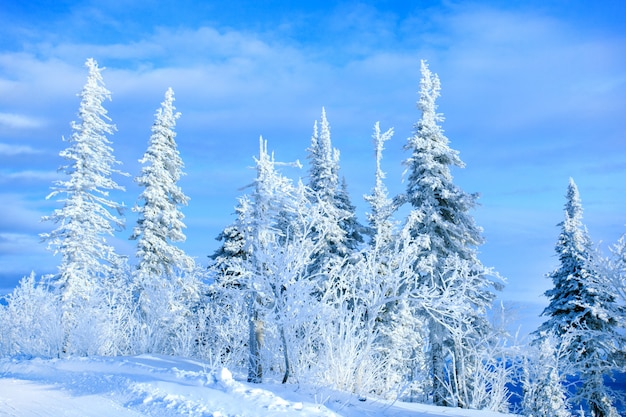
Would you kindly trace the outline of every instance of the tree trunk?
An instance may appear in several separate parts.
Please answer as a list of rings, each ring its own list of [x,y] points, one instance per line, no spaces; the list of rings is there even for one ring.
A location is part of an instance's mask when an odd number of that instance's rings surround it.
[[[441,406],[449,406],[446,398],[445,375],[445,367],[444,348],[443,344],[444,340],[444,332],[445,330],[442,325],[431,319],[430,324],[430,335],[429,335],[431,347],[431,356],[433,395],[433,404]]]
[[[249,357],[248,378],[248,382],[255,383],[262,383],[263,374],[262,365],[260,354],[260,349],[263,342],[263,322],[259,317],[258,311],[255,305],[255,299],[256,295],[250,296],[249,305]]]
[[[288,355],[288,350],[284,329],[281,325],[280,329],[280,333],[281,341],[283,346],[284,364],[285,368],[285,372],[283,377],[282,384],[285,384],[289,378],[290,368],[289,360]]]

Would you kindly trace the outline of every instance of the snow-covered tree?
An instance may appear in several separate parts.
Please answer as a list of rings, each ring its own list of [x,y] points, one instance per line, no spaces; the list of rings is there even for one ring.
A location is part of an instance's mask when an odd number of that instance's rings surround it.
[[[472,342],[471,338],[485,332],[488,326],[484,312],[491,304],[495,296],[492,290],[498,284],[489,277],[491,272],[482,265],[477,256],[477,247],[483,243],[482,230],[475,223],[469,212],[476,206],[477,194],[467,194],[453,183],[450,167],[464,167],[457,151],[451,149],[440,125],[444,118],[437,110],[436,100],[440,94],[440,82],[438,77],[430,71],[426,63],[422,60],[419,100],[417,105],[422,114],[421,119],[416,123],[414,133],[408,140],[404,148],[412,154],[405,162],[409,174],[405,199],[412,206],[412,215],[416,220],[412,232],[414,236],[425,235],[430,239],[430,250],[421,255],[430,262],[430,267],[419,271],[419,278],[415,285],[429,287],[442,293],[451,289],[457,289],[456,298],[471,319],[465,323],[473,331],[466,331],[461,345],[455,344],[450,329],[460,323],[450,323],[448,317],[430,314],[429,337],[434,403],[441,405],[454,404],[457,400],[447,401],[451,397],[445,388],[445,381],[451,378],[467,382],[463,389],[470,390],[471,372],[461,366],[454,370],[454,375],[446,375],[446,364],[451,359],[458,365],[469,362],[463,360],[465,355],[470,353],[466,349]],[[468,406],[462,402],[454,405]],[[434,312],[438,310],[425,309]]]
[[[103,101],[110,98],[110,92],[105,88],[101,72],[95,60],[89,58],[85,63],[89,71],[87,81],[80,95],[79,123],[72,123],[73,132],[68,141],[70,146],[59,154],[69,163],[61,168],[69,179],[57,181],[49,197],[65,196],[59,200],[64,206],[42,219],[56,223],[56,230],[41,235],[50,249],[63,256],[56,279],[61,295],[65,333],[64,352],[69,353],[93,353],[96,328],[101,321],[96,313],[102,305],[102,289],[115,273],[116,266],[120,265],[119,257],[105,238],[124,225],[124,220],[120,216],[124,206],[110,199],[108,192],[125,189],[112,179],[112,174],[123,174],[114,167],[120,163],[114,158],[110,140],[106,137],[112,134],[115,128],[102,105]]]
[[[604,384],[604,376],[611,374],[616,367],[614,360],[619,345],[618,322],[621,312],[605,276],[601,275],[598,271],[591,240],[582,221],[583,210],[577,186],[571,177],[566,194],[565,219],[559,224],[561,230],[555,249],[559,259],[559,267],[548,276],[552,281],[553,287],[545,293],[549,300],[549,304],[541,315],[549,317],[539,328],[536,333],[540,339],[554,335],[562,340],[567,336],[570,355],[567,359],[572,363],[583,383],[577,393],[577,400],[587,403],[593,417],[617,416],[609,391]]]
[[[310,166],[309,177],[309,188],[313,191],[312,198],[314,203],[327,206],[324,210],[328,213],[329,230],[335,229],[326,235],[326,243],[322,248],[317,260],[318,268],[330,257],[336,257],[345,258],[355,251],[363,240],[361,233],[362,227],[357,220],[354,207],[350,201],[345,181],[339,178],[339,164],[340,154],[338,150],[332,147],[330,128],[324,107],[321,116],[319,132],[317,122],[315,122],[309,153]]]
[[[177,270],[193,271],[194,261],[179,248],[172,243],[185,241],[183,215],[178,207],[188,204],[189,199],[178,185],[178,181],[184,174],[182,170],[184,165],[175,140],[176,135],[175,130],[176,121],[181,113],[175,112],[173,91],[170,87],[165,94],[165,98],[156,114],[148,147],[143,157],[139,162],[143,164],[142,173],[134,180],[144,189],[139,197],[143,204],[134,206],[133,210],[140,215],[130,239],[137,240],[137,274],[141,276],[171,278]]]
[[[238,367],[244,366],[249,355],[246,351],[249,333],[245,331],[248,325],[246,318],[247,312],[245,296],[247,280],[247,276],[242,265],[247,261],[250,255],[251,246],[247,244],[246,236],[250,236],[249,223],[248,219],[252,203],[248,194],[238,198],[238,203],[235,208],[236,220],[226,228],[215,238],[222,243],[209,258],[213,261],[209,268],[209,275],[212,280],[212,284],[208,286],[207,305],[201,308],[206,312],[206,322],[202,324],[206,329],[205,334],[202,338],[208,359],[219,366]]]
[[[370,365],[371,390],[383,396],[425,400],[429,385],[425,380],[425,364],[424,347],[426,343],[424,321],[413,313],[418,302],[421,306],[424,297],[414,291],[408,290],[415,279],[415,262],[428,246],[428,240],[421,236],[414,239],[405,227],[393,240],[375,239],[373,244],[360,252],[358,260],[347,264],[335,272],[336,279],[345,281],[346,291],[343,304],[354,305],[349,311],[342,314],[352,316],[360,312],[363,315],[356,320],[360,334],[355,335],[362,340],[361,355],[365,355],[369,359],[363,365]]]
[[[601,259],[599,269],[601,273],[608,278],[608,283],[615,296],[615,300],[617,304],[617,313],[621,315],[616,319],[622,329],[626,328],[626,235],[622,235],[618,241],[610,248],[611,253],[610,257]],[[619,350],[615,353],[615,360],[618,366],[622,369],[626,369],[626,338],[622,337],[618,342],[621,346]]]
[[[171,326],[177,317],[171,314],[185,315],[184,311],[194,308],[193,303],[199,299],[199,282],[195,276],[195,261],[173,243],[185,241],[183,215],[179,207],[188,203],[189,199],[177,184],[183,174],[183,161],[177,148],[175,126],[180,114],[175,111],[173,90],[169,88],[165,94],[165,98],[156,114],[148,147],[142,159],[138,161],[143,164],[141,175],[134,180],[144,189],[138,199],[144,203],[137,205],[132,209],[140,215],[130,239],[137,240],[137,268],[133,275],[135,289],[139,305],[140,325],[146,332],[145,349],[154,350],[159,343],[150,340],[171,334],[164,330],[164,327]]]
[[[239,273],[232,268],[234,258],[243,261],[251,254],[247,252],[251,249],[246,243],[245,238],[247,231],[242,229],[245,225],[245,217],[249,212],[251,203],[248,196],[243,196],[235,208],[235,213],[237,217],[234,223],[228,226],[217,236],[216,240],[222,242],[221,246],[209,257],[213,262],[210,268],[214,273],[214,278],[218,281],[223,280],[229,285],[240,286],[235,276]]]
[[[227,252],[217,257],[219,261],[217,283],[223,287],[235,287],[246,298],[249,329],[248,381],[257,383],[263,380],[263,365],[262,350],[267,328],[276,325],[280,334],[284,361],[285,378],[289,377],[289,352],[287,346],[284,326],[279,323],[281,315],[287,310],[285,296],[296,288],[298,279],[306,270],[308,256],[304,246],[294,252],[292,242],[305,243],[303,238],[290,235],[295,232],[289,229],[289,225],[293,224],[288,217],[306,214],[301,206],[304,200],[308,201],[299,190],[304,186],[295,187],[290,180],[276,170],[276,163],[272,155],[268,154],[266,141],[261,138],[259,156],[255,159],[257,173],[250,198],[240,199],[237,222],[234,228],[237,232],[229,235],[237,236],[233,241],[234,247],[226,246]],[[299,207],[291,209],[295,203]]]
[[[525,356],[523,366],[522,384],[524,392],[522,407],[525,415],[536,417],[567,417],[571,415],[566,395],[565,380],[565,371],[563,362],[566,362],[566,345],[559,342],[554,334],[540,340],[536,345],[530,347]]]
[[[372,240],[372,245],[379,245],[383,246],[391,242],[393,233],[394,224],[392,217],[395,207],[392,199],[389,198],[387,189],[384,183],[385,174],[381,166],[382,155],[384,148],[384,143],[393,137],[393,128],[388,129],[387,131],[381,134],[379,121],[375,123],[373,136],[375,149],[376,170],[375,171],[375,184],[370,195],[365,195],[364,199],[369,203],[371,212],[367,214]]]
[[[59,300],[55,288],[51,288],[50,283],[46,280],[36,281],[35,274],[31,272],[29,276],[23,278],[10,294],[4,297],[6,306],[0,304],[0,356],[13,356],[22,355],[49,358],[57,357],[62,354],[64,338]]]
[[[619,304],[626,307],[626,235],[622,235],[618,241],[611,247],[612,257],[608,266],[605,270],[610,279],[610,282],[615,291],[616,297]]]
[[[339,220],[339,226],[345,233],[345,248],[341,250],[348,256],[359,248],[360,244],[363,243],[363,237],[362,235],[363,227],[359,222],[356,215],[356,208],[352,203],[348,191],[347,182],[343,176],[335,198],[335,205],[340,212],[345,213]]]
[[[424,382],[425,359],[422,346],[426,343],[424,321],[413,313],[417,294],[407,291],[415,277],[415,260],[428,247],[427,240],[422,237],[413,237],[406,226],[396,235],[394,231],[396,224],[392,217],[397,207],[397,203],[389,197],[384,181],[385,175],[381,166],[382,154],[385,142],[393,137],[393,128],[381,134],[380,125],[376,122],[372,136],[374,141],[376,167],[375,172],[375,183],[371,194],[363,196],[370,206],[370,212],[366,214],[369,224],[370,244],[362,253],[359,262],[347,266],[347,271],[354,271],[353,279],[355,286],[362,295],[360,302],[367,306],[368,318],[374,321],[373,329],[376,337],[374,348],[382,360],[377,392],[386,396],[400,396],[410,400],[424,399],[429,387]]]
[[[308,149],[310,162],[309,179],[309,187],[324,200],[328,201],[332,201],[335,197],[339,184],[339,179],[338,175],[339,167],[339,154],[337,149],[332,148],[331,139],[330,126],[326,116],[325,108],[322,108],[321,120],[319,130],[317,120],[314,124],[313,134],[311,138],[311,144]]]
[[[102,293],[103,303],[103,319],[99,329],[101,345],[99,354],[109,356],[129,355],[137,353],[135,339],[137,326],[135,313],[136,305],[133,290],[130,267],[126,258],[120,258],[115,268],[116,273],[111,278]]]

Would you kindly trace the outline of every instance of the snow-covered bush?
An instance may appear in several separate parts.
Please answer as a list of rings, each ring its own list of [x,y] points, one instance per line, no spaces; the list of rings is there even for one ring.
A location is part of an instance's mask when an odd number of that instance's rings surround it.
[[[6,304],[0,311],[0,356],[13,356],[17,355],[34,356],[47,358],[58,357],[61,353],[63,341],[63,328],[61,324],[61,311],[58,293],[50,286],[48,281],[44,279],[37,281],[34,272],[23,278],[13,292],[5,297]]]

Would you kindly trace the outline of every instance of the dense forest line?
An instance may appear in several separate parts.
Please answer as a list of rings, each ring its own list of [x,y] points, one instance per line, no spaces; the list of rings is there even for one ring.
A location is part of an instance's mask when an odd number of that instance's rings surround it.
[[[134,260],[118,254],[107,240],[124,221],[121,204],[110,199],[109,192],[123,189],[113,177],[122,175],[109,138],[115,129],[102,103],[111,98],[95,60],[88,59],[88,79],[82,91],[79,112],[67,148],[60,153],[66,178],[55,183],[49,198],[58,198],[62,206],[45,218],[54,230],[41,236],[51,250],[61,257],[56,275],[25,277],[0,306],[0,355],[50,357],[103,355],[114,356],[154,353],[200,358],[212,366],[246,371],[249,382],[259,383],[268,377],[332,387],[354,393],[455,407],[517,412],[534,416],[564,416],[588,413],[593,416],[618,416],[624,393],[612,391],[606,384],[607,377],[626,370],[623,331],[626,309],[626,239],[616,242],[608,258],[595,249],[582,220],[582,203],[574,180],[567,185],[564,216],[555,248],[560,266],[549,275],[553,283],[543,322],[528,345],[520,346],[489,317],[497,291],[505,284],[496,272],[481,263],[477,252],[484,239],[471,214],[478,197],[456,186],[449,169],[465,166],[442,131],[443,116],[436,111],[440,88],[439,78],[422,62],[418,107],[421,115],[405,145],[406,189],[402,195],[389,196],[381,163],[385,142],[393,136],[393,128],[383,132],[377,122],[372,130],[376,162],[371,194],[365,197],[369,207],[366,225],[359,222],[340,169],[340,153],[332,146],[330,126],[324,110],[315,124],[308,153],[308,183],[283,176],[281,166],[295,164],[276,161],[261,137],[255,162],[256,178],[235,204],[236,218],[218,237],[221,243],[207,270],[175,245],[185,239],[182,210],[189,200],[178,184],[185,167],[176,145],[175,123],[180,116],[174,105],[174,92],[170,88],[156,114],[140,175],[134,179],[142,190],[134,210],[139,216],[130,238],[137,242]],[[403,206],[408,214],[400,220],[396,217]]]

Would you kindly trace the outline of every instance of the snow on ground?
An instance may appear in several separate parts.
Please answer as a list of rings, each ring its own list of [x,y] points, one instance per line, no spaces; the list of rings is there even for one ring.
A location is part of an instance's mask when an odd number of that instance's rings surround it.
[[[28,360],[0,359],[0,417],[13,417],[134,417],[145,416],[160,417],[295,416],[304,417],[315,416],[376,417],[380,416],[411,417],[501,417],[505,414],[481,411],[446,408],[415,404],[385,402],[371,399],[360,401],[355,397],[327,390],[295,385],[267,384],[255,385],[235,380],[227,369],[212,373],[201,361],[153,355],[143,355],[134,357],[105,358],[33,359]]]

